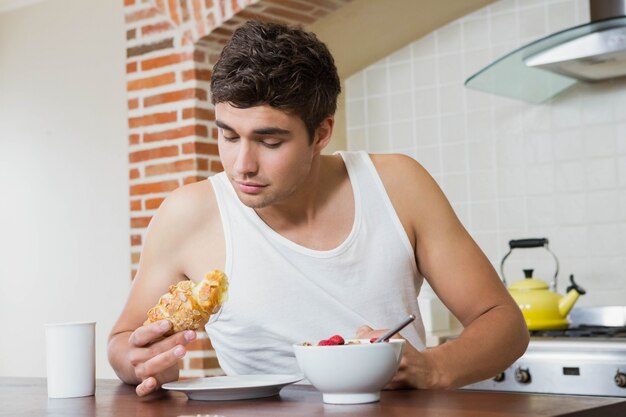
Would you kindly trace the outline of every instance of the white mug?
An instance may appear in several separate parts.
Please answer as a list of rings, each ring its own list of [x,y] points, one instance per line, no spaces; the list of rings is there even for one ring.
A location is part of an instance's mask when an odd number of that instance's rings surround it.
[[[78,323],[68,323],[46,324],[46,350],[48,398],[65,398],[91,396],[95,394],[95,322],[82,322]]]

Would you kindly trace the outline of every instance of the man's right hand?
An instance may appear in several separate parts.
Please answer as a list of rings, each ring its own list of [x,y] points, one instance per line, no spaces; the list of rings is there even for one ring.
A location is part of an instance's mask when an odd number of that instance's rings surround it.
[[[137,395],[144,396],[153,392],[165,383],[177,380],[179,375],[178,361],[186,354],[185,345],[196,339],[196,332],[191,330],[176,333],[163,339],[164,334],[170,330],[171,324],[165,320],[138,327],[129,337],[129,359],[137,379],[142,381],[136,387]]]

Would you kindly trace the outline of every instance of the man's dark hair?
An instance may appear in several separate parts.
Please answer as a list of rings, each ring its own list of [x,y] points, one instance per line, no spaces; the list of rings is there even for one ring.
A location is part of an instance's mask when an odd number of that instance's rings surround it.
[[[313,34],[296,27],[279,24],[250,21],[235,31],[232,37],[223,49],[219,58],[213,69],[211,81],[211,100],[213,104],[224,102],[239,108],[247,108],[259,105],[267,105],[300,117],[306,126],[311,142],[317,128],[325,118],[335,113],[338,94],[341,88],[334,60],[327,47]]]

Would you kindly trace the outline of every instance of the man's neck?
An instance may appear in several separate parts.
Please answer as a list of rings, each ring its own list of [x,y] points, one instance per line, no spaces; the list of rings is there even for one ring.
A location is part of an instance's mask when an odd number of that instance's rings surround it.
[[[333,230],[324,230],[335,221],[341,221],[342,215],[347,216],[340,229],[350,228],[353,217],[353,210],[347,213],[337,213],[336,209],[345,207],[346,193],[349,205],[353,209],[351,189],[347,176],[347,172],[343,160],[340,156],[319,156],[313,161],[310,175],[289,200],[284,202],[260,209],[255,210],[262,220],[278,233],[291,240],[309,246],[301,240],[306,236],[315,236],[321,233],[327,233],[332,241]],[[343,234],[344,230],[337,230],[338,233]]]
[[[316,155],[313,160],[311,165],[311,169],[306,179],[299,185],[297,190],[286,200],[266,207],[255,209],[260,218],[276,230],[285,227],[304,225],[315,221],[316,214],[319,208],[323,203],[325,192],[324,188],[328,181],[324,177],[328,176],[328,172],[323,169],[327,163],[321,155]]]

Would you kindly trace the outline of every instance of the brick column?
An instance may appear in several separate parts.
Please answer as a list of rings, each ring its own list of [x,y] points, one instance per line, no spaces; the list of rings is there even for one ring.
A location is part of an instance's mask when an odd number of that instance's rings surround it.
[[[211,70],[223,45],[237,27],[252,19],[304,25],[310,24],[346,4],[347,0],[124,0],[127,41],[127,83],[129,140],[131,231],[131,277],[135,276],[146,229],[152,217],[166,196],[175,189],[185,184],[205,179],[212,174],[222,170],[217,150],[217,131],[214,125],[214,110],[208,95]],[[202,333],[200,339],[191,346],[192,350],[184,360],[181,377],[221,374],[206,334]]]

